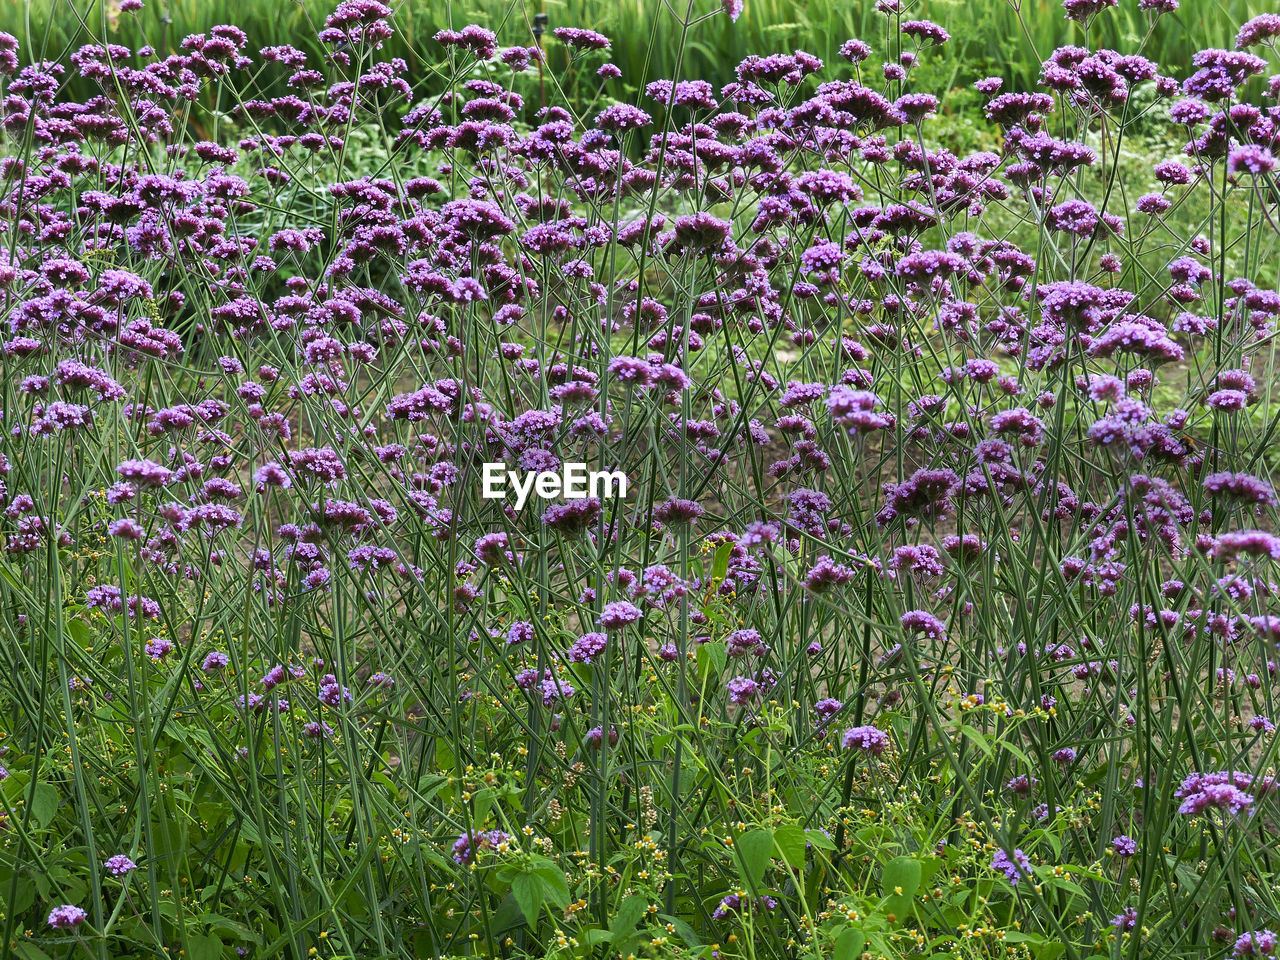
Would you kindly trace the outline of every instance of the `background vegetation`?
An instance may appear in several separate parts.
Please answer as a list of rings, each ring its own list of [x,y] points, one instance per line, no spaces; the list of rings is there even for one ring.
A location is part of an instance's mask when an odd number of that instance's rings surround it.
[[[220,23],[237,23],[260,46],[291,43],[318,56],[321,52],[314,30],[333,6],[326,0],[149,0],[141,13],[120,15],[115,0],[0,0],[0,29],[18,37],[28,51],[44,49],[49,60],[95,37],[133,46],[146,41],[174,48],[188,34],[203,32]],[[671,77],[681,45],[677,18],[659,15],[664,0],[404,0],[395,4],[397,33],[387,44],[387,53],[421,65],[431,37],[440,29],[481,23],[496,31],[502,44],[531,43],[534,15],[545,12],[552,26],[588,26],[614,38],[613,59],[635,90],[650,79]],[[916,75],[921,88],[953,88],[995,74],[1017,89],[1031,89],[1043,60],[1067,33],[1060,2],[1045,0],[924,0],[911,14],[941,23],[952,35],[947,58],[929,58]],[[732,79],[734,67],[747,55],[763,51],[804,49],[832,63],[840,44],[851,37],[883,41],[886,23],[869,0],[749,0],[737,24],[721,16],[699,26],[695,35],[685,38],[683,75],[699,77],[720,85]],[[1171,68],[1190,63],[1191,54],[1204,47],[1231,47],[1236,26],[1269,7],[1259,0],[1222,0],[1194,4],[1161,19],[1150,32],[1147,16],[1130,3],[1097,20],[1090,35],[1096,45],[1129,51],[1144,43],[1143,54]],[[552,70],[563,49],[549,43]]]

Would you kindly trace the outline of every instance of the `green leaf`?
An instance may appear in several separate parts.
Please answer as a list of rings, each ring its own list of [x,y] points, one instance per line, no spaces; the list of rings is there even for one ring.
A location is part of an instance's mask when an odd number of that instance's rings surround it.
[[[31,819],[37,828],[42,828],[48,824],[56,814],[59,804],[58,794],[56,788],[49,784],[41,782],[36,784],[31,802]]]
[[[494,913],[491,922],[494,934],[503,934],[516,929],[524,925],[525,921],[522,909],[512,894],[503,899]]]
[[[218,937],[210,935],[196,935],[188,938],[188,960],[220,960],[223,954],[223,943]]]
[[[711,579],[715,584],[723,580],[727,573],[730,556],[731,551],[734,545],[731,541],[721,544],[717,549],[714,558]]]
[[[201,916],[201,922],[209,924],[213,933],[223,932],[234,938],[245,940],[256,944],[261,942],[260,936],[248,926],[236,920],[214,913],[207,913]],[[216,893],[217,887],[209,887],[210,891]]]
[[[748,885],[754,887],[760,884],[773,852],[773,832],[766,829],[755,829],[744,834],[737,838],[735,845],[739,855]]]
[[[67,622],[67,631],[75,643],[82,647],[88,647],[92,639],[92,633],[90,628],[84,621],[77,619],[72,619]]]
[[[641,894],[632,894],[624,899],[618,909],[609,927],[611,933],[615,936],[625,936],[633,932],[640,921],[648,910],[648,901]]]
[[[672,925],[678,934],[688,946],[695,948],[702,946],[702,942],[691,926],[681,918],[664,914],[660,914],[659,919]]]
[[[778,826],[774,831],[774,840],[784,861],[792,867],[800,868],[804,866],[806,853],[806,833],[799,823],[791,823]]]
[[[884,906],[885,912],[893,915],[896,922],[902,923],[911,912],[914,897],[919,887],[922,873],[922,867],[919,861],[909,857],[898,857],[885,864],[882,870],[883,892],[886,898]]]
[[[1012,754],[1024,763],[1030,765],[1032,762],[1026,752],[1012,743],[1006,741],[1002,741],[1001,745],[1004,750]]]
[[[570,900],[570,892],[563,872],[551,861],[539,857],[535,862],[532,872],[543,881],[543,897],[560,908],[567,906]]]
[[[966,725],[960,728],[962,733],[985,755],[987,759],[991,759],[994,755],[994,749],[985,735],[978,730]]]
[[[515,877],[512,883],[512,893],[530,927],[535,925],[542,908],[544,883],[540,877],[532,873],[522,873]]]
[[[10,912],[15,915],[23,913],[35,903],[37,892],[36,883],[30,881],[29,877],[19,872],[19,882],[15,891],[14,901],[8,905]],[[9,885],[7,880],[0,889],[0,904],[4,904],[9,890]]]
[[[705,680],[711,676],[717,676],[724,668],[727,661],[727,650],[723,642],[708,642],[698,646],[696,654],[697,671],[700,679]]]
[[[862,954],[865,944],[865,935],[861,930],[853,927],[847,927],[836,937],[831,960],[854,960]]]
[[[835,843],[820,829],[813,828],[805,831],[806,839],[814,848],[825,850],[835,850]]]
[[[913,897],[918,888],[922,872],[921,862],[910,857],[898,857],[885,864],[882,870],[882,880],[885,896],[897,895]]]

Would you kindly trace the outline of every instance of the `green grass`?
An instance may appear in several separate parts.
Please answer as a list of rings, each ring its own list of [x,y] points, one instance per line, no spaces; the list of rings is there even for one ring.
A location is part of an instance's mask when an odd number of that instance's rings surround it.
[[[1086,43],[1136,52],[1150,31],[1142,53],[1165,64],[1189,64],[1192,53],[1203,47],[1231,47],[1237,25],[1269,7],[1259,0],[1186,0],[1179,12],[1161,18],[1154,28],[1134,0],[1126,0],[1091,29],[1087,39],[1081,27],[1066,21],[1057,0],[924,0],[906,5],[909,16],[933,19],[953,34],[946,59],[927,63],[929,87],[954,88],[986,75],[1000,75],[1015,87],[1030,88],[1044,59],[1058,44]],[[28,51],[42,51],[49,60],[94,38],[140,46],[143,36],[167,53],[185,37],[221,23],[236,23],[259,45],[290,43],[318,54],[315,29],[334,4],[328,0],[153,0],[138,14],[118,14],[115,0],[2,0],[0,29],[16,35]],[[503,44],[530,44],[533,15],[546,12],[551,26],[589,26],[613,37],[612,58],[632,85],[673,74],[682,29],[661,0],[405,0],[395,4],[397,34],[387,45],[388,53],[414,63],[435,59],[438,50],[431,38],[438,29],[475,22],[496,30]],[[802,48],[832,62],[842,41],[852,37],[883,41],[887,23],[868,0],[748,0],[737,24],[718,16],[685,38],[682,74],[724,83],[733,79],[734,66],[749,54]],[[553,71],[562,64],[564,49],[548,38],[548,54]],[[713,9],[709,0],[696,0],[692,10]]]

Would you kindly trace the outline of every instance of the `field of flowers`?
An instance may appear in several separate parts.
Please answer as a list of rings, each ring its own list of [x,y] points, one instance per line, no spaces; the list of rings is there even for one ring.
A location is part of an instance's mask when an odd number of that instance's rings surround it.
[[[530,957],[731,960],[1211,960],[1280,958],[1280,794],[1276,780],[1280,678],[1280,503],[1269,475],[1280,463],[1280,13],[1229,24],[1232,43],[1171,64],[1148,59],[1145,44],[1179,0],[1070,0],[1025,31],[1056,37],[1027,90],[992,76],[959,93],[916,81],[945,74],[950,33],[902,0],[876,0],[868,35],[844,39],[830,63],[804,50],[759,49],[716,85],[684,68],[702,30],[734,28],[743,0],[656,0],[671,78],[629,86],[609,38],[586,24],[529,31],[524,14],[417,38],[413,63],[391,53],[398,12],[378,0],[341,0],[299,45],[261,45],[233,23],[147,47],[96,41],[37,55],[0,32],[0,960]],[[572,496],[555,487],[584,470],[626,480]],[[1119,15],[1141,25],[1117,50],[1097,42]],[[1217,17],[1209,0],[1186,0],[1178,16]]]

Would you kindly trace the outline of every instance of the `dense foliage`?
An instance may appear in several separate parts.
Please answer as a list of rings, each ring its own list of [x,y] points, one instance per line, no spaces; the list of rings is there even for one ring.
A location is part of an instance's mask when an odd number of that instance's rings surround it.
[[[222,25],[167,50],[96,43],[32,63],[14,37],[0,33],[3,429],[0,439],[0,929],[5,957],[461,957],[938,958],[1273,957],[1280,951],[1276,784],[1278,500],[1268,476],[1280,415],[1275,399],[1279,14],[1242,22],[1232,44],[1171,64],[1093,43],[1116,0],[1066,0],[1032,92],[980,78],[962,108],[990,149],[960,148],[920,78],[949,55],[947,29],[879,0],[876,42],[847,38],[831,64],[803,50],[747,56],[723,86],[686,74],[682,58],[701,30],[740,19],[741,0],[653,11],[677,24],[672,76],[630,98],[603,33],[558,25],[535,46],[503,47],[486,24],[445,30],[417,46],[425,71],[388,52],[396,16],[378,0],[342,0],[317,29],[318,56]],[[577,465],[626,476],[625,496],[486,498],[484,480],[493,464],[516,479]],[[1126,14],[1156,26],[1177,0],[1139,0]]]
[[[689,35],[685,29],[687,4],[670,3],[677,16],[657,0],[400,0],[394,4],[395,33],[384,41],[382,55],[404,59],[415,76],[414,89],[439,91],[439,86],[424,81],[440,63],[431,39],[437,31],[478,23],[494,31],[502,45],[533,43],[538,14],[550,21],[542,28],[549,68],[559,77],[568,65],[568,52],[548,32],[557,26],[589,26],[614,40],[608,56],[624,73],[606,94],[633,100],[648,81],[675,76],[679,59],[685,76],[708,80],[718,87],[733,80],[735,66],[747,55],[802,48],[832,63],[845,39],[856,36],[878,45],[890,40],[892,26],[868,3],[833,0],[753,0],[735,21],[721,16],[702,23]],[[315,58],[323,58],[326,48],[316,35],[334,0],[152,0],[139,10],[121,11],[119,0],[13,0],[0,6],[0,30],[17,36],[30,60],[59,59],[86,43],[151,44],[168,54],[187,34],[208,32],[215,24],[234,23],[249,35],[255,47],[292,44]],[[916,68],[916,84],[935,93],[962,88],[987,75],[1000,75],[1011,90],[1028,91],[1036,85],[1042,60],[1065,39],[1059,0],[918,0],[909,16],[934,20],[950,31],[946,57],[933,58]],[[1231,47],[1238,25],[1271,8],[1262,0],[1201,0],[1152,20],[1136,3],[1121,4],[1091,24],[1091,44],[1118,49],[1142,42],[1143,54],[1166,65],[1186,64],[1201,47]],[[559,91],[575,109],[587,112],[597,85],[566,83]],[[963,122],[969,101],[953,95],[944,105],[944,116]],[[90,96],[94,87],[70,77],[77,96]],[[264,83],[285,78],[263,76]]]

